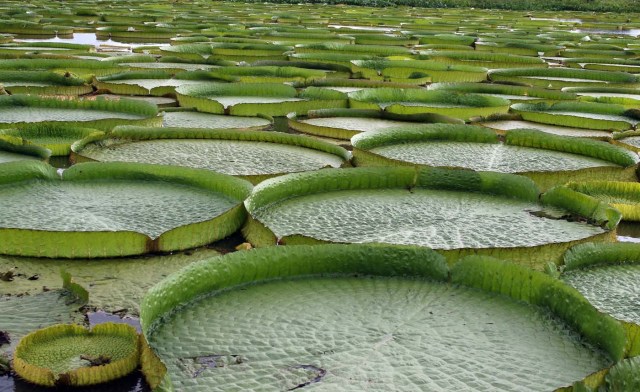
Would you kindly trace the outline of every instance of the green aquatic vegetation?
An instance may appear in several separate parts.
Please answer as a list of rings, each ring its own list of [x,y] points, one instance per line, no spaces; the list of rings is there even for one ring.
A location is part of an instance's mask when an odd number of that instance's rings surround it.
[[[254,117],[239,117],[198,112],[191,110],[169,110],[162,112],[163,127],[203,128],[214,129],[233,129],[256,130],[266,130],[272,126],[272,120],[266,118]]]
[[[195,78],[218,80],[224,80],[232,82],[249,83],[266,83],[305,82],[327,77],[326,71],[309,69],[298,68],[289,63],[289,66],[280,66],[258,65],[243,67],[222,67],[209,71],[202,71],[177,75],[181,78],[185,78],[191,75]],[[282,62],[286,64],[289,62]]]
[[[222,130],[210,130],[183,128],[150,128],[118,127],[106,137],[100,140],[92,138],[90,143],[82,142],[74,145],[74,153],[78,156],[98,161],[137,162],[181,166],[211,170],[220,173],[238,176],[257,182],[265,178],[292,172],[315,170],[327,167],[342,167],[350,158],[350,154],[344,148],[303,136],[274,132]]]
[[[199,246],[224,237],[235,231],[244,219],[244,211],[239,204],[250,193],[251,185],[245,181],[203,170],[153,165],[113,163],[90,163],[72,166],[59,177],[53,168],[30,163],[17,162],[4,164],[1,177],[3,209],[0,214],[2,243],[1,252],[6,254],[47,257],[103,257],[139,254],[151,251],[169,251]],[[171,214],[157,214],[157,211],[171,211]],[[29,209],[29,214],[24,214],[25,208]]]
[[[623,105],[601,103],[581,102],[563,102],[551,103],[541,102],[529,104],[520,103],[512,105],[510,110],[514,113],[518,114],[525,120],[556,125],[597,130],[612,130],[623,131],[631,128],[638,122],[637,115],[632,111],[628,111]]]
[[[47,161],[52,153],[50,150],[39,146],[28,144],[21,138],[6,134],[0,131],[0,163],[12,162],[22,160],[40,160]]]
[[[570,188],[598,199],[611,205],[622,213],[623,220],[632,221],[640,221],[640,184],[634,182],[604,181],[590,181],[588,182],[573,182],[566,185]]]
[[[413,89],[376,88],[378,89],[363,90],[349,93],[349,101],[350,107],[360,109],[376,109],[383,108],[389,112],[400,114],[434,113],[462,119],[468,119],[475,116],[486,116],[499,113],[507,113],[510,103],[505,99],[478,94],[468,94],[446,91],[429,91]]]
[[[421,123],[462,123],[462,120],[432,113],[406,115],[390,113],[385,111],[366,109],[328,109],[324,110],[316,110],[308,112],[306,117],[292,114],[288,116],[289,127],[297,131],[319,136],[341,139],[349,139],[358,133],[385,129],[389,129],[402,126],[409,126]]]
[[[217,114],[229,114],[239,116],[257,116],[261,114],[271,116],[284,116],[291,112],[303,114],[310,110],[326,108],[339,108],[347,106],[347,98],[345,94],[332,90],[314,87],[309,87],[300,92],[293,87],[287,85],[271,83],[244,83],[240,84],[218,84],[183,86],[176,89],[178,100],[183,107],[194,107],[199,111]]]
[[[467,93],[486,94],[501,97],[513,101],[536,100],[534,99],[549,100],[576,100],[576,95],[569,92],[545,89],[537,87],[530,87],[501,84],[479,83],[438,83],[429,86],[429,90],[440,90],[455,91]]]
[[[514,82],[556,89],[560,89],[566,87],[576,87],[600,85],[611,85],[621,87],[635,87],[638,83],[637,77],[631,74],[620,72],[588,70],[561,68],[519,68],[515,69],[508,69],[492,70],[489,74],[489,79],[493,81],[502,82]]]
[[[504,299],[463,289],[455,289],[439,284],[388,279],[324,279],[254,285],[247,293],[235,292],[211,298],[181,312],[180,317],[152,336],[152,342],[167,363],[174,387],[204,392],[216,385],[247,390],[258,384],[279,389],[291,389],[317,376],[318,368],[332,372],[323,377],[319,385],[328,389],[347,387],[357,389],[377,384],[381,390],[392,383],[405,389],[422,388],[454,388],[461,390],[496,387],[494,379],[499,378],[505,391],[516,385],[534,388],[553,388],[567,384],[605,366],[608,361],[587,354],[577,338],[560,325],[551,323],[546,315]],[[172,330],[199,336],[201,342],[218,342],[213,347],[169,349]],[[244,343],[240,336],[252,336],[250,320],[255,318],[269,325],[268,342]],[[211,351],[223,353],[215,361],[230,368],[228,372],[220,372],[188,359],[209,356]],[[225,322],[240,310],[253,308],[260,298],[269,302],[242,315],[246,323]],[[316,302],[311,310],[307,299],[312,295],[332,304],[330,312]],[[491,375],[477,375],[477,360],[493,368]],[[525,370],[533,366],[548,368],[544,376],[533,376]],[[454,344],[460,336],[483,337],[466,342],[463,349]],[[408,366],[387,358],[399,356],[414,358]],[[405,319],[409,313],[415,315],[399,328],[393,320]],[[562,377],[548,377],[554,368],[562,368]],[[235,364],[235,357],[227,357],[224,353],[236,353],[243,363]],[[309,337],[308,330],[325,331],[317,337]],[[404,371],[424,374],[420,377],[403,376]],[[218,326],[217,330],[203,325],[202,320]],[[296,364],[314,364],[306,368],[295,368]],[[298,320],[293,328],[288,321],[292,319]],[[415,334],[428,335],[416,341]],[[538,346],[545,346],[543,351],[532,350]],[[401,305],[408,296],[413,301]],[[430,303],[428,310],[424,309],[424,302]],[[459,368],[469,369],[460,374]],[[275,343],[287,340],[286,345]],[[304,310],[305,317],[298,316]]]
[[[207,80],[195,78],[191,79],[188,75],[194,74],[199,76],[201,71],[187,72],[180,72],[176,74],[163,70],[143,71],[131,71],[107,75],[96,78],[94,83],[99,90],[105,90],[115,94],[164,96],[167,95],[175,94],[175,88],[184,85],[206,83]]]
[[[544,206],[538,203],[538,190],[529,179],[513,175],[452,169],[397,167],[393,168],[357,168],[293,174],[266,181],[258,185],[245,204],[251,217],[243,229],[246,238],[257,246],[273,245],[277,242],[287,244],[325,242],[382,242],[420,245],[440,249],[452,259],[469,251],[496,254],[503,252],[515,259],[537,247],[549,253],[550,260],[559,258],[552,249],[566,248],[570,242],[593,238],[606,240],[612,236],[598,226],[581,224],[551,217],[575,213],[614,228],[620,220],[619,212],[589,197],[575,201],[558,191],[544,199]],[[564,212],[549,212],[559,206]],[[535,260],[526,257],[525,262],[535,264]],[[330,220],[324,211],[332,211]],[[508,221],[509,230],[501,228]]]
[[[36,124],[32,125],[28,124],[16,129],[4,129],[0,130],[0,135],[8,135],[21,138],[35,145],[40,146],[49,150],[52,156],[67,156],[71,151],[71,145],[75,142],[91,135],[101,134],[102,132],[89,128],[82,128],[51,124]]]
[[[152,125],[162,120],[157,117],[157,106],[146,102],[123,99],[116,100],[100,99],[88,99],[49,97],[42,97],[27,95],[11,95],[9,96],[0,96],[0,128],[15,128],[31,123],[51,124],[79,126],[108,130],[117,125],[128,123]]]
[[[271,228],[279,239],[297,234],[331,242],[382,242],[419,245],[439,249],[520,247],[542,245],[550,242],[575,240],[601,233],[600,229],[575,226],[567,222],[532,218],[531,212],[541,211],[535,204],[520,202],[509,199],[450,191],[418,190],[411,192],[399,190],[365,190],[324,193],[285,201],[254,212],[252,216]],[[500,210],[500,218],[514,222],[508,234],[495,227],[498,219],[489,219],[486,214],[489,210]],[[322,211],[334,211],[338,216],[329,226],[324,226]],[[420,209],[429,209],[429,216],[418,216]],[[357,220],[357,231],[347,224],[355,219]]]
[[[22,71],[0,71],[0,82],[9,93],[14,94],[33,94],[56,95],[80,95],[90,93],[92,90],[91,86],[82,79],[69,75],[68,76],[52,72],[34,71]]]
[[[636,243],[619,243],[605,244],[585,243],[569,249],[564,256],[564,272],[560,277],[581,292],[592,303],[601,311],[623,321],[627,336],[626,350],[629,357],[640,355],[640,330],[638,326],[640,315],[637,311],[637,292],[636,283],[639,275],[638,262],[640,258],[640,245]],[[607,382],[619,379],[613,368]],[[625,381],[624,372],[621,380]]]
[[[320,53],[339,54],[343,53],[354,54],[362,54],[378,56],[408,55],[411,51],[407,48],[394,46],[378,45],[363,45],[336,43],[332,43],[327,43],[301,44],[295,46],[295,51],[297,54],[306,53]]]
[[[123,376],[133,371],[138,366],[140,349],[138,335],[133,327],[122,324],[107,323],[95,326],[90,332],[81,326],[70,324],[60,324],[33,332],[22,339],[16,348],[13,363],[15,372],[26,380],[39,385],[50,386],[58,385],[71,386],[93,385],[109,381]]]
[[[482,51],[504,53],[527,56],[536,56],[541,52],[547,56],[556,56],[563,48],[563,46],[551,44],[537,43],[533,43],[525,41],[517,40],[498,42],[493,41],[489,38],[486,40],[480,40],[475,42],[475,51]]]
[[[409,79],[416,79],[413,75],[417,74],[419,75],[423,74],[433,82],[477,82],[486,80],[487,72],[486,68],[467,65],[448,65],[436,61],[422,60],[396,60],[376,59],[374,60],[352,60],[352,66],[353,72],[360,72],[365,78],[374,79],[381,79],[400,82]]]
[[[534,389],[553,389],[569,384],[606,365],[611,360],[585,345],[574,331],[581,331],[591,342],[604,348],[610,359],[620,359],[625,344],[623,328],[612,319],[598,313],[579,294],[546,275],[496,260],[465,260],[450,272],[455,285],[446,284],[448,272],[443,259],[429,249],[383,245],[316,245],[272,248],[231,254],[217,260],[202,261],[170,277],[151,290],[143,302],[142,325],[150,344],[166,365],[171,383],[178,389],[207,390],[223,385],[246,389],[259,384],[285,390],[311,384],[323,389],[368,387],[381,390],[392,383],[401,389],[442,388],[454,385],[461,390],[474,390],[484,386],[507,390],[524,383]],[[485,282],[502,282],[504,287],[522,288],[522,291],[505,291],[481,284]],[[572,305],[578,305],[588,316],[576,316],[569,311]],[[473,370],[491,363],[491,375]],[[533,293],[549,292],[556,295],[525,296],[526,287]],[[527,372],[531,366],[550,368],[548,372]],[[252,321],[255,316],[263,327],[257,331]],[[593,323],[602,328],[602,332],[587,330]],[[458,344],[462,336],[483,338],[464,339],[462,347]],[[388,358],[405,358],[399,363]]]
[[[479,119],[479,121],[472,121],[471,124],[487,127],[499,131],[518,131],[522,129],[528,130],[533,129],[543,132],[560,136],[583,137],[605,139],[611,138],[612,132],[605,130],[591,130],[583,128],[558,126],[554,125],[529,121],[525,121],[517,119]]]
[[[257,43],[245,43],[220,42],[216,43],[195,43],[170,46],[161,48],[161,53],[189,60],[199,61],[210,58],[218,60],[249,61],[264,59],[286,59],[285,52],[291,51],[294,47],[290,46],[270,44],[265,42]]]
[[[525,67],[548,67],[542,58],[537,57],[517,55],[509,53],[495,53],[470,50],[463,51],[445,50],[431,50],[421,52],[419,59],[425,59],[434,60],[443,64],[472,65],[491,69]]]
[[[531,177],[543,190],[578,178],[593,179],[605,176],[622,180],[636,181],[635,171],[638,160],[637,156],[625,149],[603,142],[586,139],[557,136],[531,130],[507,131],[504,137],[504,142],[498,144],[498,136],[488,128],[460,125],[434,124],[367,132],[353,137],[351,141],[354,147],[354,160],[357,166],[375,165],[417,165],[451,167],[461,167],[475,170],[508,173],[519,173]]]

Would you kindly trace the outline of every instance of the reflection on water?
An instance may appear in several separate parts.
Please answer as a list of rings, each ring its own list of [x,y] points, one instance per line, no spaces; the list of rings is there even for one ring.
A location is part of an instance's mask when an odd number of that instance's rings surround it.
[[[159,42],[156,40],[151,40],[147,41],[140,38],[135,38],[130,41],[125,38],[102,40],[98,39],[95,33],[75,33],[70,36],[57,36],[53,38],[48,38],[44,39],[27,35],[17,35],[14,41],[19,42],[47,42],[68,43],[90,45],[97,47],[104,46],[113,46],[134,48],[137,47],[150,45],[169,46],[169,44],[165,42]]]

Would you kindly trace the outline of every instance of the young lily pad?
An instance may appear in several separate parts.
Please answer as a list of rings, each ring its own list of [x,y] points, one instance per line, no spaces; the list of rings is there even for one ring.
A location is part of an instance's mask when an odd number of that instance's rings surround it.
[[[611,239],[613,235],[598,226],[565,220],[558,217],[567,216],[568,211],[551,214],[537,200],[538,189],[526,178],[514,175],[449,169],[400,167],[395,168],[365,168],[326,170],[310,173],[293,174],[266,181],[257,186],[249,199],[244,202],[251,217],[243,230],[247,238],[256,245],[326,242],[356,243],[377,242],[419,245],[441,250],[452,260],[459,255],[468,253],[503,254],[534,266],[538,263],[533,253],[545,251],[550,259],[559,259],[559,251],[575,241],[583,241],[588,238]],[[593,198],[575,201],[567,199],[566,192],[557,191],[545,199],[545,204],[588,215],[600,204]],[[618,212],[603,205],[597,208],[600,223],[609,220],[610,227],[615,227],[620,218]]]
[[[104,257],[140,254],[152,251],[168,251],[200,246],[233,233],[244,220],[245,214],[240,203],[249,193],[251,186],[248,182],[228,176],[202,170],[153,165],[114,163],[90,163],[72,166],[59,177],[53,168],[28,162],[16,162],[3,165],[1,181],[3,207],[0,217],[2,223],[0,252],[13,255],[47,257]],[[25,205],[29,207],[29,214],[24,214]]]
[[[636,108],[640,102],[640,91],[636,89],[630,88],[602,87],[600,88],[577,87],[563,89],[563,91],[572,92],[579,96],[579,100],[589,102],[593,102],[619,104],[623,105],[631,109]]]
[[[531,297],[512,292],[505,293],[511,298],[496,295],[491,288],[472,289],[485,266],[473,259],[453,272],[455,286],[447,285],[446,263],[432,251],[422,248],[378,245],[318,245],[314,246],[279,247],[231,254],[221,259],[201,262],[170,277],[151,290],[143,302],[142,325],[150,344],[166,365],[174,388],[204,391],[220,385],[234,389],[252,389],[259,385],[270,389],[291,390],[307,386],[330,390],[384,389],[391,385],[404,390],[438,389],[475,390],[479,389],[510,390],[524,386],[531,390],[554,389],[569,384],[608,365],[611,359],[585,345],[574,331],[587,326],[586,320],[569,320],[560,309],[552,307],[574,330],[543,309],[519,301],[541,306],[554,301],[541,293],[552,292],[574,305],[589,306],[583,298],[566,295],[568,288],[548,276],[522,268],[488,267],[487,274],[510,287],[530,288]],[[609,334],[591,335],[590,341],[610,339],[610,347],[619,350],[624,344],[623,328],[613,320],[598,314],[591,307],[590,320],[608,329]],[[548,371],[531,372],[532,367]]]
[[[525,56],[508,53],[495,53],[471,50],[458,51],[456,50],[430,50],[421,52],[419,59],[425,59],[434,60],[443,64],[471,65],[491,69],[510,68],[533,67],[547,67],[546,61],[536,56]],[[432,37],[424,37],[421,41],[428,40]],[[463,37],[466,39],[477,39],[474,37]],[[454,34],[452,38],[461,37]]]
[[[303,136],[273,132],[222,130],[207,130],[188,128],[151,128],[119,127],[107,136],[98,140],[92,138],[89,143],[82,142],[74,145],[74,152],[76,156],[98,161],[137,162],[181,166],[210,170],[221,173],[242,177],[254,182],[286,173],[315,170],[326,167],[340,167],[348,162],[350,154],[343,148]]]
[[[123,376],[135,370],[139,361],[139,341],[137,333],[133,327],[123,324],[106,323],[98,325],[89,331],[78,325],[60,324],[36,331],[24,337],[16,348],[13,362],[16,373],[25,379],[35,384],[47,386],[79,386],[103,383]]]

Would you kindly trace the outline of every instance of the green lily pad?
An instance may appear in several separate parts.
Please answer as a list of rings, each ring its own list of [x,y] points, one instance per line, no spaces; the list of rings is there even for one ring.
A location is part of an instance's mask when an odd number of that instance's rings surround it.
[[[265,178],[292,172],[310,171],[328,167],[342,167],[350,157],[347,151],[339,147],[304,136],[275,132],[224,130],[205,130],[189,128],[153,128],[119,127],[107,137],[88,144],[80,143],[74,146],[75,155],[99,161],[138,162],[190,167],[210,170],[230,175],[241,176],[257,183]]]
[[[129,325],[108,323],[95,326],[90,332],[81,326],[69,324],[60,324],[35,331],[21,339],[14,354],[14,369],[19,376],[35,384],[47,386],[80,386],[97,384],[113,380],[131,373],[138,366],[140,353],[139,340],[135,329]]]
[[[252,187],[248,182],[208,171],[164,166],[114,163],[90,163],[76,165],[66,170],[60,179],[52,168],[41,165],[22,165],[6,163],[1,183],[3,208],[0,214],[2,253],[26,256],[65,257],[103,257],[139,254],[154,250],[167,251],[199,246],[227,236],[236,230],[245,217],[239,205]]]
[[[545,205],[539,203],[537,189],[529,179],[516,175],[450,169],[402,167],[379,168],[331,169],[306,173],[297,173],[263,181],[244,203],[251,217],[243,230],[248,240],[259,246],[281,243],[288,244],[326,242],[351,243],[367,243],[376,242],[419,245],[441,250],[452,262],[463,253],[501,254],[539,268],[542,253],[527,253],[536,249],[546,252],[547,261],[561,257],[553,249],[564,251],[572,242],[590,238],[611,239],[613,233],[598,226],[567,219],[573,212],[606,225],[610,229],[616,226],[620,219],[619,212],[592,198],[569,190],[556,190],[543,200]]]
[[[219,129],[243,129],[260,130],[265,129],[271,126],[271,121],[263,118],[255,117],[239,117],[198,112],[194,111],[167,111],[162,114],[164,127],[200,128]]]
[[[561,297],[581,306],[590,306],[585,300],[554,279],[515,265],[497,265],[495,261],[481,263],[474,260],[451,272],[459,285],[447,285],[447,269],[443,258],[424,248],[378,245],[327,245],[279,247],[230,254],[220,259],[198,263],[170,277],[151,290],[143,302],[142,325],[150,344],[167,366],[168,375],[175,389],[201,391],[218,388],[291,390],[307,387],[323,390],[388,390],[390,384],[400,390],[481,390],[511,390],[523,387],[533,390],[550,390],[570,384],[611,363],[603,353],[590,347],[569,327],[546,310],[515,299],[537,304],[550,300],[543,292],[551,290]],[[484,272],[497,280],[519,288],[503,296],[473,288]],[[611,328],[618,345],[624,345],[621,325],[595,311],[591,321]]]
[[[640,324],[640,293],[637,283],[640,279],[640,264],[634,263],[623,265],[611,265],[594,268],[568,271],[562,274],[562,280],[578,290],[598,309],[618,319],[634,323]]]
[[[490,121],[475,123],[475,124],[502,131],[525,129],[535,129],[544,132],[564,136],[584,137],[603,138],[611,136],[611,132],[604,130],[592,130],[580,128],[557,126],[549,124],[539,123],[530,121],[514,120],[499,120],[497,121]]]
[[[589,351],[567,328],[543,312],[507,299],[465,288],[454,288],[438,283],[397,279],[322,279],[276,282],[210,297],[184,309],[155,332],[150,342],[166,363],[176,389],[206,391],[217,385],[232,389],[252,390],[257,386],[275,390],[290,390],[306,383],[320,390],[387,390],[391,384],[402,390],[448,389],[463,390],[509,390],[520,388],[535,390],[549,390],[568,384],[607,365],[607,360]],[[186,335],[193,340],[185,342]]]
[[[288,199],[252,212],[252,216],[271,228],[278,238],[296,235],[301,235],[331,242],[349,242],[353,243],[378,242],[419,245],[439,249],[514,247],[534,246],[557,242],[573,241],[603,233],[599,227],[535,216],[544,210],[539,204],[514,199],[473,193],[425,189],[400,190],[380,189],[376,190],[346,190],[321,193]],[[327,211],[331,211],[331,219],[327,219]],[[509,229],[504,228],[507,221]]]

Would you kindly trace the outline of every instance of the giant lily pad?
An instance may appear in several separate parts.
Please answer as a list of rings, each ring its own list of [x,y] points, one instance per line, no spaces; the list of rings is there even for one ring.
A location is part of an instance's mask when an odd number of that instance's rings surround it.
[[[61,125],[70,125],[96,128],[107,131],[116,125],[125,124],[153,125],[162,122],[157,116],[157,106],[143,102],[123,99],[119,100],[107,100],[103,99],[89,100],[50,98],[44,98],[26,95],[12,95],[10,96],[0,96],[0,128],[11,128],[28,123],[55,123]]]
[[[34,94],[57,95],[80,95],[90,93],[92,90],[91,86],[81,79],[68,75],[63,75],[51,72],[20,70],[22,71],[0,71],[0,82],[9,93],[16,94]]]
[[[0,163],[12,162],[22,160],[48,160],[51,154],[51,151],[45,148],[39,146],[27,144],[22,138],[4,134],[4,133],[0,131]]]
[[[472,122],[473,124],[483,126],[494,129],[498,131],[506,131],[522,129],[535,129],[544,132],[557,135],[578,137],[601,138],[609,138],[613,135],[611,131],[603,130],[592,130],[583,128],[558,126],[534,121],[525,121],[516,115],[509,115],[504,118],[497,118],[487,119],[482,121]]]
[[[1,213],[0,252],[5,254],[46,257],[106,257],[139,254],[151,251],[169,251],[202,245],[224,237],[234,232],[243,221],[245,214],[240,203],[248,194],[251,188],[250,184],[242,180],[208,171],[164,166],[115,163],[94,163],[74,166],[59,177],[52,167],[30,162],[16,162],[3,165],[1,192],[3,208]],[[28,206],[29,214],[23,213]]]
[[[192,110],[184,110],[180,108],[175,110],[167,110],[162,113],[163,125],[165,127],[200,128],[219,129],[267,130],[272,124],[272,120],[266,118],[252,117],[240,117],[220,115],[199,112]]]
[[[108,75],[97,78],[95,82],[96,86],[99,90],[105,90],[115,94],[140,95],[146,95],[161,96],[175,93],[175,88],[184,85],[206,83],[202,80],[192,80],[180,78],[174,78],[169,72],[159,71],[134,71]]]
[[[471,390],[483,389],[510,390],[524,387],[534,390],[549,390],[570,384],[608,365],[612,360],[586,347],[575,331],[583,331],[590,341],[601,346],[616,360],[621,357],[625,341],[623,327],[609,317],[599,314],[578,294],[552,278],[517,266],[475,259],[463,262],[451,272],[456,286],[446,284],[447,268],[443,258],[426,248],[374,245],[320,245],[316,246],[279,247],[231,254],[217,260],[203,261],[173,275],[151,290],[142,302],[142,327],[151,345],[166,365],[171,382],[175,388],[201,391],[219,388],[291,390],[306,387],[328,390],[385,390],[391,385],[400,390],[442,389]],[[576,317],[566,310],[577,305],[586,315]],[[550,308],[562,321],[550,316],[549,311],[514,300]],[[488,275],[498,287],[484,287],[483,282]],[[601,330],[587,331],[588,323],[597,323]],[[548,371],[530,372],[533,367]],[[518,289],[503,291],[504,286]],[[491,292],[505,293],[506,298]]]
[[[577,96],[570,93],[536,87],[529,87],[499,84],[479,83],[439,83],[429,86],[429,90],[441,90],[490,95],[502,98],[507,99],[513,102],[537,100],[574,100]]]
[[[291,112],[298,112],[303,114],[312,109],[333,108],[346,107],[347,103],[346,95],[336,91],[314,87],[310,87],[301,92],[297,92],[295,88],[287,85],[267,83],[247,84],[219,84],[184,86],[176,88],[177,96],[181,106],[188,107],[193,107],[200,111],[218,114],[224,113],[241,116],[256,116],[260,114],[272,116],[283,116]]]
[[[383,108],[387,111],[401,114],[434,113],[464,119],[476,116],[488,116],[492,114],[507,113],[509,106],[509,100],[477,94],[464,94],[446,91],[431,91],[412,89],[408,90],[385,88],[363,90],[349,93],[349,102],[351,107],[362,109],[376,109]]]
[[[79,143],[73,146],[76,155],[93,160],[100,161],[136,162],[182,166],[211,170],[221,173],[243,177],[253,182],[258,182],[266,178],[287,173],[314,170],[326,167],[342,167],[350,158],[350,154],[340,147],[303,136],[272,132],[221,130],[206,130],[187,128],[152,128],[120,127],[101,140],[90,139],[91,143]]]
[[[477,82],[485,80],[487,75],[487,69],[485,68],[466,65],[449,65],[438,62],[421,60],[386,60],[377,59],[373,60],[356,60],[352,61],[354,72],[361,72],[365,78],[376,79],[378,78],[398,82],[408,82],[412,79],[417,79],[426,78],[428,82]]]
[[[640,221],[640,184],[636,182],[602,181],[589,181],[587,182],[573,182],[566,185],[570,188],[598,199],[610,204],[622,213],[623,220],[630,221]]]
[[[640,324],[640,310],[638,306],[638,297],[640,293],[637,286],[638,279],[640,279],[640,244],[630,243],[595,244],[588,243],[578,245],[570,249],[564,256],[565,270],[561,276],[562,280],[574,287],[601,311],[609,314],[618,319],[633,323]]]
[[[266,181],[257,186],[252,195],[245,203],[251,217],[244,231],[248,239],[257,245],[308,243],[313,242],[346,242],[350,243],[379,242],[420,245],[440,250],[452,260],[461,254],[475,253],[502,254],[534,266],[539,262],[533,255],[544,251],[550,259],[559,259],[558,250],[566,249],[571,243],[589,238],[611,239],[613,234],[597,226],[559,219],[568,212],[552,212],[538,202],[538,190],[529,179],[515,175],[448,169],[403,167],[399,168],[365,168],[326,170],[310,173],[293,174]],[[574,200],[576,192],[557,190],[544,199],[545,204],[570,210],[601,222],[609,221],[608,227],[613,228],[620,219],[619,212],[586,196]],[[596,210],[599,217],[591,216]]]
[[[291,128],[298,131],[319,136],[341,139],[349,139],[353,136],[363,132],[394,128],[411,124],[436,122],[451,123],[463,122],[458,119],[432,113],[428,113],[409,115],[396,114],[379,110],[339,109],[311,110],[306,117],[290,114],[288,123]]]
[[[603,178],[637,181],[635,170],[639,159],[636,154],[617,146],[594,140],[556,136],[533,130],[507,131],[503,143],[499,143],[497,134],[485,128],[462,125],[434,124],[430,125],[400,128],[383,131],[372,131],[352,137],[356,165],[418,165],[468,168],[474,170],[522,174],[531,177],[541,188],[546,189],[554,185],[560,185],[570,180]]]
[[[0,134],[13,136],[21,138],[28,142],[50,150],[52,156],[67,156],[71,151],[71,144],[83,138],[93,134],[97,135],[102,133],[95,129],[87,128],[82,128],[53,124],[26,124],[17,129],[8,129],[0,130]]]
[[[630,129],[638,122],[637,115],[632,111],[627,110],[624,106],[615,104],[580,102],[560,102],[553,104],[543,102],[534,104],[525,104],[521,103],[512,105],[511,110],[515,113],[520,114],[524,120],[571,127],[604,130],[616,130],[620,131]]]
[[[604,86],[611,85],[625,87],[635,87],[639,84],[637,78],[633,75],[622,72],[601,71],[560,68],[518,68],[516,69],[508,69],[494,70],[489,73],[489,77],[492,81],[507,82],[515,82],[550,88],[559,89],[567,87],[595,86],[593,85]]]

